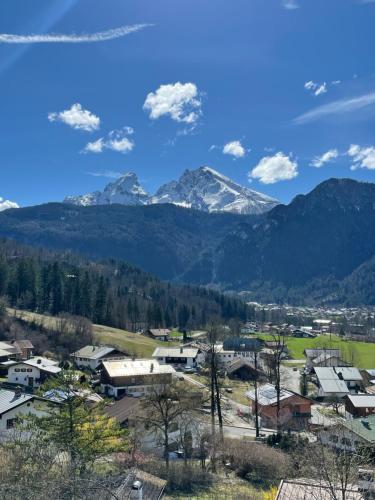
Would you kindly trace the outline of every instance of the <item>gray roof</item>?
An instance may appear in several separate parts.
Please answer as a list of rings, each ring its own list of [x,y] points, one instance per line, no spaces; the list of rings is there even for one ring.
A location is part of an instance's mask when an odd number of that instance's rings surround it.
[[[186,358],[195,358],[198,354],[199,350],[196,348],[184,347],[186,348],[172,347],[159,347],[155,349],[155,350],[152,356],[155,357],[163,357]]]
[[[315,348],[313,349],[305,349],[305,353],[307,357],[311,358],[315,358],[324,353],[325,353],[339,357],[341,356],[341,350],[339,349],[331,349]]]
[[[360,437],[368,443],[375,444],[375,415],[370,415],[365,418],[356,418],[344,421],[342,425],[346,428]]]
[[[349,401],[350,400],[354,407],[359,408],[375,408],[375,395],[361,394],[357,394],[353,395],[352,394],[348,395],[348,397]]]
[[[79,357],[86,358],[94,360],[100,359],[116,350],[116,347],[106,346],[98,346],[88,345],[71,354],[72,357]]]
[[[275,386],[270,384],[266,384],[258,388],[258,402],[260,405],[267,406],[275,404],[277,401],[277,394]],[[295,395],[294,393],[284,389],[281,389],[280,396],[280,401],[287,399]],[[255,400],[255,391],[248,391],[245,395],[251,400]]]
[[[142,486],[142,496],[143,500],[158,500],[162,498],[167,481],[140,470],[134,469],[127,472],[126,476],[122,477],[117,480],[112,480],[112,484],[96,495],[99,500],[113,500],[113,498],[117,498],[121,500],[137,500],[141,497],[138,490],[134,488],[134,483],[139,482]]]
[[[317,376],[319,380],[323,380],[336,379],[348,381],[363,381],[362,377],[358,369],[354,367],[316,367],[314,369]]]
[[[13,363],[12,366],[22,365],[26,365],[38,368],[39,370],[53,374],[57,374],[57,373],[61,372],[61,368],[57,366],[58,362],[47,358],[39,357],[34,357],[27,360],[24,360],[17,363]]]
[[[16,397],[16,392],[11,390],[0,389],[0,415],[5,413],[12,409],[25,403],[33,399],[34,397],[33,395],[21,393],[19,397]]]
[[[328,484],[327,484],[322,481],[310,479],[293,479],[289,480],[285,480],[281,481],[275,500],[332,500],[332,496],[331,489]],[[349,484],[345,499],[350,500],[364,500],[364,496],[359,491],[357,486]],[[340,490],[338,485],[336,494],[341,495]]]
[[[313,359],[313,363],[316,364],[326,361],[331,360],[329,359],[335,358],[339,359],[336,355],[327,353],[323,353]]]
[[[321,388],[322,388],[325,393],[332,393],[349,394],[349,390],[346,384],[343,380],[337,379],[322,379],[320,380],[319,380]]]
[[[140,376],[164,374],[172,374],[176,372],[171,365],[163,365],[154,360],[145,359],[135,360],[125,359],[123,360],[111,360],[103,362],[103,367],[110,377],[121,377]]]

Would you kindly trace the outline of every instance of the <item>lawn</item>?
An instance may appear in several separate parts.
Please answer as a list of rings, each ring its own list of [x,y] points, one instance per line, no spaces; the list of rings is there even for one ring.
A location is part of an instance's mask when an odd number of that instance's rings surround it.
[[[321,347],[332,348],[337,348],[341,349],[342,355],[347,360],[353,360],[353,364],[360,368],[366,369],[375,367],[375,343],[367,343],[355,341],[347,341],[335,335],[330,336],[326,335],[311,339],[312,338],[297,338],[287,337],[286,342],[290,355],[294,359],[304,359],[304,350],[310,348],[317,348]],[[264,340],[272,340],[273,335],[262,334],[257,336]]]
[[[239,499],[264,500],[265,497],[263,492],[254,488],[251,484],[236,478],[227,478],[221,477],[219,481],[215,482],[210,488],[203,489],[198,492],[187,495],[175,493],[167,496],[172,499],[208,500],[235,500]]]
[[[222,395],[227,397],[241,404],[248,405],[249,401],[245,395],[246,392],[252,389],[253,385],[249,382],[245,382],[240,380],[234,380],[227,377],[224,378],[220,377],[219,379],[219,383],[222,389]],[[209,377],[205,375],[199,374],[193,374],[188,376],[193,378],[207,387],[209,387],[210,383]],[[233,392],[230,393],[226,392],[225,388],[231,388]]]
[[[156,347],[169,345],[167,346],[179,345],[175,342],[166,342],[156,341],[142,335],[115,328],[93,324],[93,333],[96,341],[103,344],[109,344],[117,347],[136,357],[151,357]],[[7,310],[11,316],[15,316],[25,321],[43,326],[52,329],[56,328],[57,318],[27,311],[12,309]]]

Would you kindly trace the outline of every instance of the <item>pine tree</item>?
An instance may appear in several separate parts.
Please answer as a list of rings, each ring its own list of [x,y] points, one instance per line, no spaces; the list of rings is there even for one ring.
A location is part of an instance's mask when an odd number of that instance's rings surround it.
[[[51,311],[52,315],[56,315],[60,313],[63,309],[63,283],[62,272],[59,264],[56,260],[52,266],[51,279],[51,290],[52,298]]]
[[[103,324],[105,319],[106,311],[107,295],[107,291],[105,283],[103,276],[101,276],[99,280],[98,289],[97,287],[95,302],[94,321],[99,324]]]

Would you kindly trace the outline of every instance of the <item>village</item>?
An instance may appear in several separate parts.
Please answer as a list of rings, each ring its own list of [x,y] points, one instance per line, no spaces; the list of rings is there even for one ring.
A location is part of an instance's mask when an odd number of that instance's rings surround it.
[[[326,450],[340,457],[354,456],[345,486],[348,500],[375,498],[375,356],[372,365],[365,363],[350,344],[337,340],[330,320],[316,319],[310,327],[246,321],[235,334],[227,326],[214,326],[206,331],[177,333],[167,328],[145,328],[138,336],[156,341],[152,356],[138,357],[117,345],[98,343],[83,345],[66,359],[36,351],[31,341],[27,339],[0,341],[0,441],[6,441],[22,424],[22,419],[31,415],[37,419],[57,411],[73,398],[81,398],[87,408],[100,408],[103,414],[131,433],[134,450],[143,456],[157,457],[169,467],[174,463],[200,462],[203,470],[216,472],[222,467],[227,477],[234,473],[238,477],[238,456],[228,451],[234,443],[250,443],[264,450],[273,444],[280,448],[282,442],[289,439],[298,450],[302,442],[319,447],[322,458]],[[339,498],[330,493],[343,490],[338,478],[341,472],[331,470],[319,478],[294,475],[281,477],[271,485],[271,499],[302,499],[308,494],[322,499]],[[117,490],[123,492],[116,498],[168,498],[168,479],[151,473],[135,460]],[[299,360],[291,351],[296,340],[314,346],[305,348]],[[68,373],[75,375],[67,389],[57,384]],[[52,391],[48,385],[51,380],[56,382]],[[363,344],[371,349],[375,344]],[[83,380],[85,389],[78,386]]]

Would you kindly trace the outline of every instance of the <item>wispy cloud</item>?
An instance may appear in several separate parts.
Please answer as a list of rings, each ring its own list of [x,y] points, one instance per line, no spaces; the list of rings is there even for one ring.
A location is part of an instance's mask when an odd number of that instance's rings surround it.
[[[104,170],[106,171],[96,172],[87,172],[87,174],[96,177],[103,177],[112,179],[116,179],[120,178],[123,174],[119,172],[108,170]]]
[[[297,117],[293,121],[294,124],[299,125],[315,121],[328,116],[339,115],[356,111],[375,104],[375,92],[367,94],[361,96],[347,99],[338,100],[325,105],[319,106]]]
[[[51,123],[56,121],[64,123],[69,126],[73,128],[78,130],[82,130],[90,132],[99,129],[100,125],[100,118],[86,109],[84,109],[80,103],[76,103],[71,106],[71,108],[60,112],[53,112],[48,114],[48,119]]]
[[[299,8],[300,7],[297,1],[298,0],[282,0],[282,4],[285,9],[290,10],[294,10]]]
[[[317,156],[311,161],[310,165],[314,167],[319,168],[335,159],[339,156],[339,153],[337,149],[331,149],[319,156]]]
[[[47,43],[86,43],[101,42],[120,38],[139,31],[151,26],[153,24],[136,24],[134,25],[125,25],[118,28],[112,29],[105,31],[93,33],[69,34],[56,34],[52,33],[48,34],[29,34],[25,35],[11,34],[0,34],[0,43],[13,44]]]
[[[103,152],[106,149],[122,153],[127,153],[133,150],[135,143],[128,137],[134,134],[134,130],[130,127],[125,127],[121,130],[114,130],[109,133],[107,139],[101,138],[95,141],[90,142],[86,145],[83,151],[85,153],[94,153],[98,154]]]
[[[328,91],[326,82],[320,83],[315,82],[311,80],[306,82],[305,81],[304,88],[309,91],[310,91],[316,96],[322,95]]]

